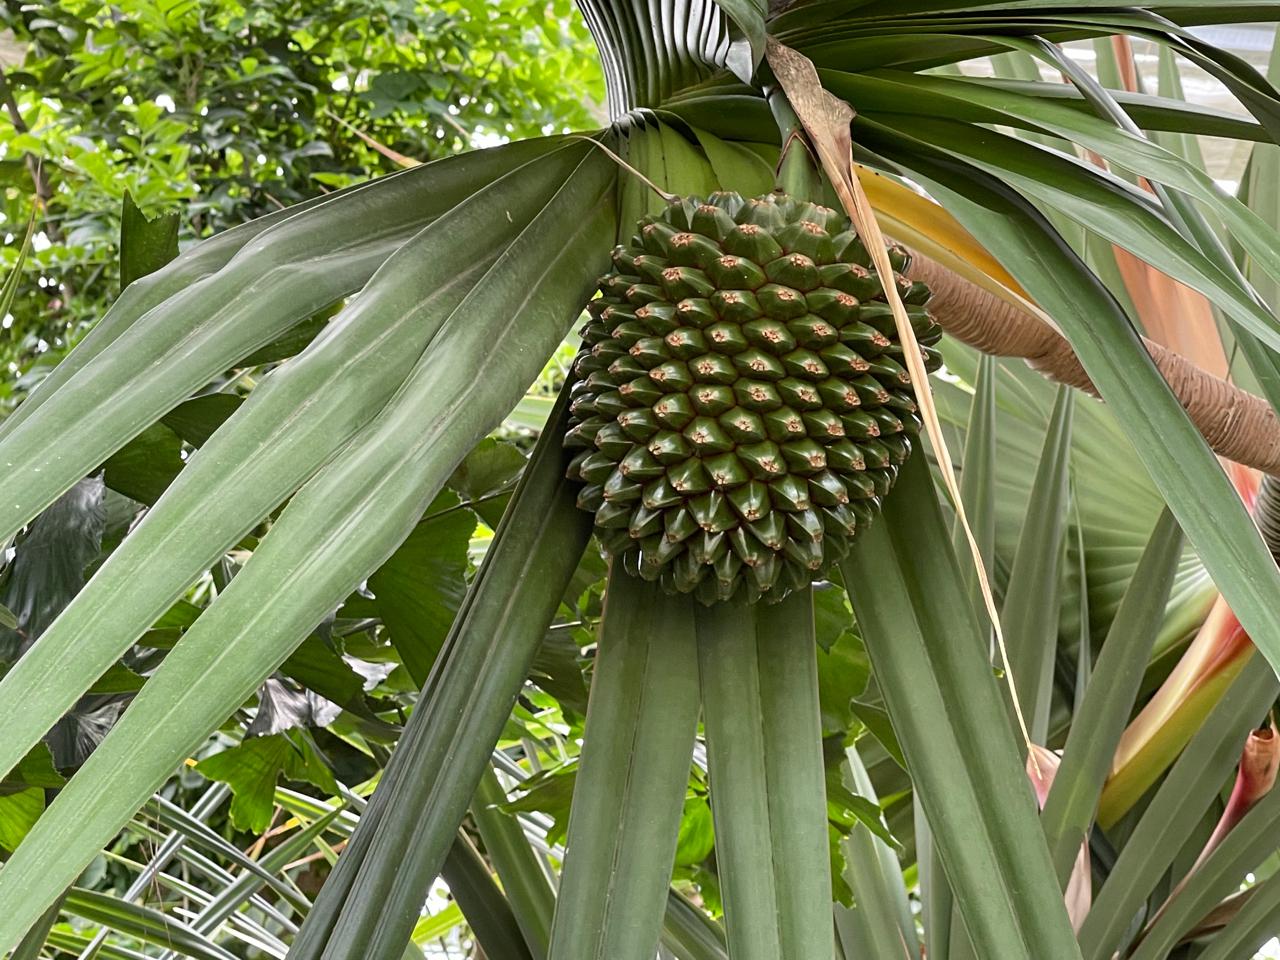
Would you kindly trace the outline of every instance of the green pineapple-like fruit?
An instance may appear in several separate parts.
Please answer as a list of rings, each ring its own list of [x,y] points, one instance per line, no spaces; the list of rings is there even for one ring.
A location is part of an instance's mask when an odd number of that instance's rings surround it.
[[[572,421],[565,445],[576,450],[568,475],[585,483],[577,504],[593,514],[601,547],[631,573],[708,602],[736,598],[773,600],[821,576],[877,514],[920,425],[893,318],[867,251],[846,217],[829,208],[776,193],[747,201],[735,193],[716,193],[704,200],[685,199],[642,221],[630,244],[614,250],[614,271],[602,279],[574,366]],[[890,247],[896,282],[931,370],[941,362],[932,346],[942,333],[925,308],[929,289],[900,275],[909,261],[905,248]]]

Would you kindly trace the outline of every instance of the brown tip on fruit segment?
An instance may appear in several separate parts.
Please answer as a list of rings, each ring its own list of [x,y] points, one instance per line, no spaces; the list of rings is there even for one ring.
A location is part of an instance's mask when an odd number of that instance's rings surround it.
[[[590,486],[579,504],[586,511],[605,510],[601,540],[611,557],[625,558],[630,570],[671,590],[694,591],[704,603],[721,600],[771,601],[821,573],[854,534],[851,513],[878,503],[859,500],[867,486],[859,441],[900,430],[892,414],[881,416],[880,403],[906,419],[912,379],[894,349],[896,331],[859,315],[859,286],[848,286],[849,279],[873,277],[876,273],[840,254],[829,275],[824,265],[850,226],[839,213],[774,194],[745,200],[726,194],[730,215],[718,196],[681,202],[636,225],[635,238],[614,251],[614,270],[602,280],[580,354],[585,400],[571,411],[569,446],[597,448],[577,455],[593,478],[613,468],[611,483]],[[819,501],[837,511],[830,543],[823,549],[822,523],[814,523]],[[749,561],[733,555],[723,564],[711,562],[731,544],[751,555]],[[875,473],[875,487],[884,489],[890,471]],[[904,293],[918,288],[894,274]]]

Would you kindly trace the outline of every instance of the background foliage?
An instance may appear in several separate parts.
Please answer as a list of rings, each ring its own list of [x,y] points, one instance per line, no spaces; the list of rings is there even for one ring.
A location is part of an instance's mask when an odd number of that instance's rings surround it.
[[[5,268],[14,266],[35,195],[41,199],[34,241],[0,345],[0,364],[7,364],[0,403],[10,405],[80,337],[85,323],[101,314],[119,289],[118,242],[123,197],[127,191],[146,215],[178,212],[181,245],[308,198],[395,169],[397,163],[371,144],[417,160],[429,160],[472,147],[600,124],[603,91],[594,50],[570,0],[496,5],[485,0],[430,3],[413,0],[304,0],[258,4],[162,0],[6,2],[0,15],[13,36],[0,47],[4,76],[0,91],[0,158]]]

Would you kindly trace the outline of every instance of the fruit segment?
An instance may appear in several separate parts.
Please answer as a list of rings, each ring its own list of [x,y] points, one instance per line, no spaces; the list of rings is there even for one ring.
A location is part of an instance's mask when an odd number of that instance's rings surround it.
[[[614,250],[614,271],[602,278],[576,362],[571,424],[564,443],[576,452],[568,476],[585,484],[578,505],[593,513],[601,547],[629,572],[708,603],[737,598],[775,600],[821,576],[874,517],[908,454],[919,423],[893,320],[867,251],[843,214],[778,192],[750,200],[729,192],[679,201],[641,222],[630,244]],[[927,312],[928,289],[895,275],[930,370],[938,367],[940,329]],[[895,246],[890,252],[895,271],[906,269],[907,251]]]

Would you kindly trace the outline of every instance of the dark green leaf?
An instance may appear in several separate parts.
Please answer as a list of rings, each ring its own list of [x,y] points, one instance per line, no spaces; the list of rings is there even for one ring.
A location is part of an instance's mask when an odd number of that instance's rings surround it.
[[[157,501],[184,466],[181,440],[175,432],[160,422],[149,427],[110,457],[104,464],[104,478],[107,485],[112,489],[142,503],[152,505]]]
[[[424,518],[396,551],[369,579],[369,588],[374,593],[376,608],[403,662],[418,686],[423,685],[464,597],[469,541],[477,523],[471,511],[460,508],[457,496],[445,491],[437,496],[427,510]]]
[[[238,829],[254,834],[262,834],[270,824],[276,786],[281,775],[290,780],[307,782],[335,794],[338,788],[324,762],[304,738],[296,738],[283,734],[251,738],[236,746],[201,760],[195,769],[211,779],[228,783],[234,794],[231,810],[232,820]]]
[[[149,218],[137,207],[130,192],[126,190],[123,199],[120,241],[120,284],[123,289],[139,278],[155,272],[178,256],[178,233],[180,217],[176,211]]]

